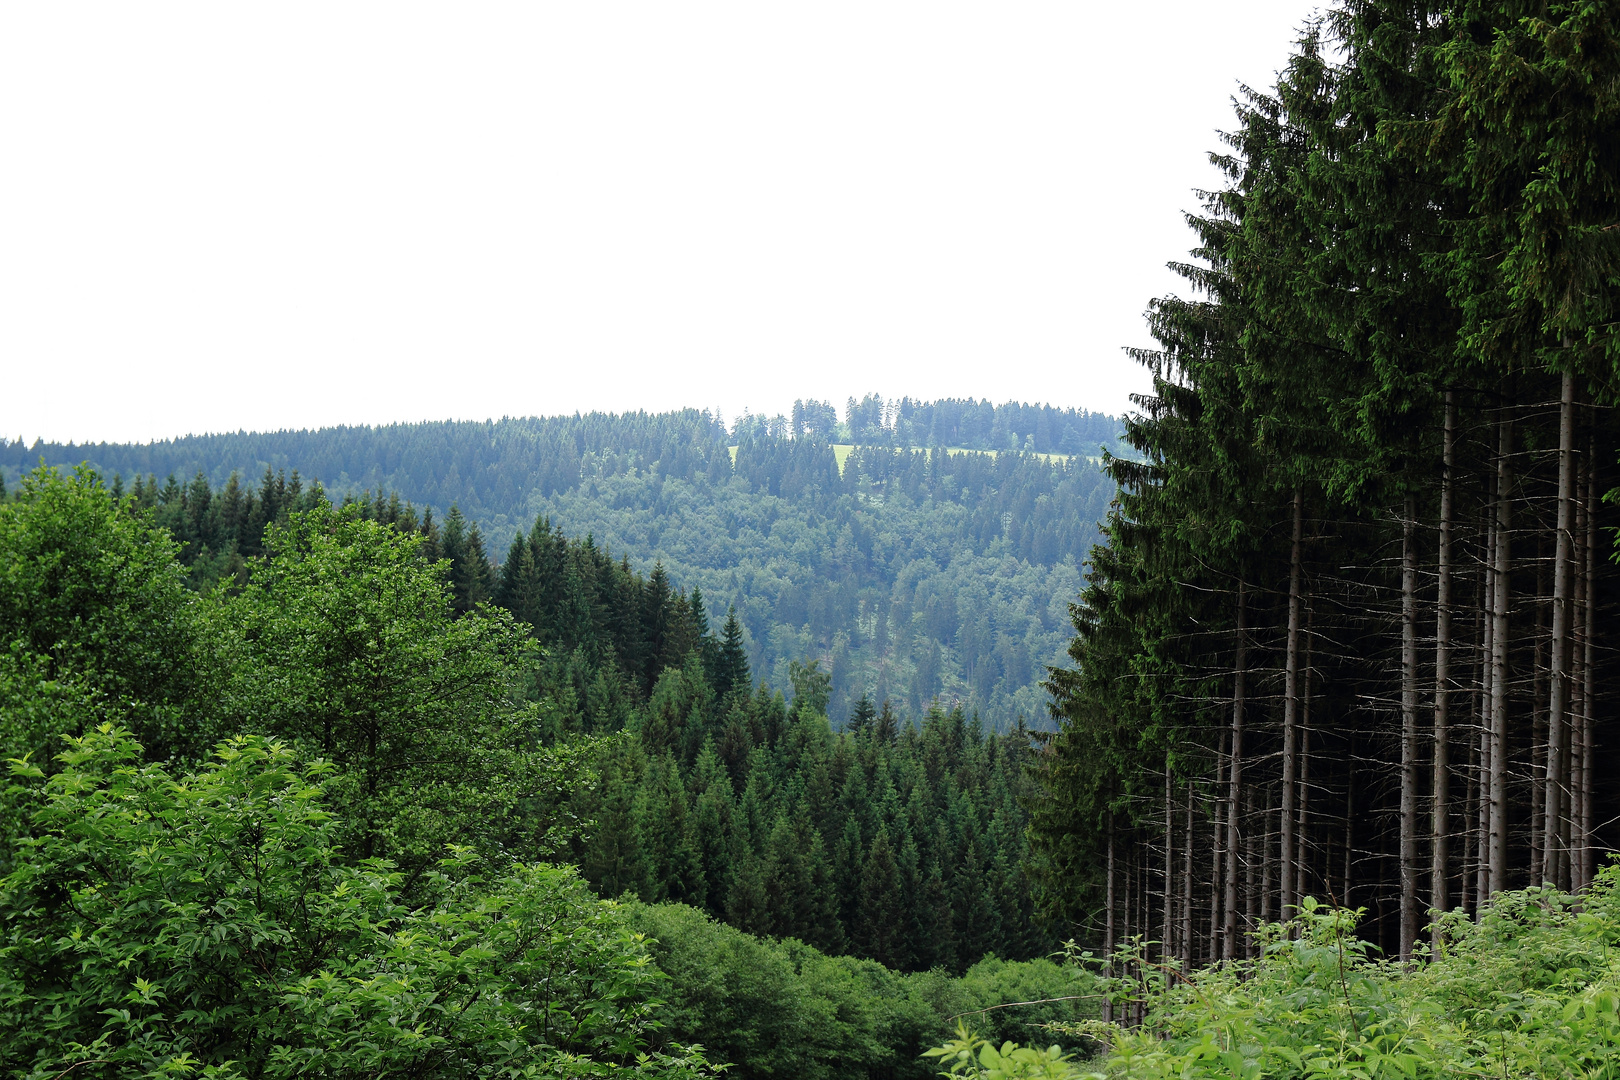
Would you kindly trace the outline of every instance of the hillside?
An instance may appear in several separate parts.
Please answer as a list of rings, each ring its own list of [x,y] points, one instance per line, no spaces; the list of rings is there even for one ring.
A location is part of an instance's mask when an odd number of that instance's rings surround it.
[[[90,463],[108,477],[149,477],[160,485],[159,502],[177,507],[176,534],[218,554],[223,532],[208,524],[207,491],[224,487],[233,473],[250,486],[271,470],[320,483],[332,497],[389,491],[442,519],[453,505],[478,528],[495,561],[540,519],[569,536],[588,536],[645,574],[660,560],[677,587],[700,588],[717,623],[735,605],[752,669],[786,692],[790,663],[819,657],[833,676],[828,712],[840,722],[863,693],[919,716],[934,697],[980,714],[987,729],[1044,723],[1043,667],[1062,662],[1070,632],[1066,604],[1079,593],[1081,569],[1115,489],[1091,459],[1113,444],[1118,425],[1108,417],[1076,410],[959,401],[886,403],[870,395],[838,415],[828,403],[796,402],[793,417],[743,416],[728,428],[705,412],[576,416],[198,436],[143,445],[2,444],[0,470],[10,483],[32,465]],[[929,446],[996,453],[934,452]]]

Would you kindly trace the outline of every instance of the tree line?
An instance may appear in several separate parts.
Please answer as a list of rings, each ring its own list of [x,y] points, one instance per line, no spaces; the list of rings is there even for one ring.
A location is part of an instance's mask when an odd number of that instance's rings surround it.
[[[1349,0],[1310,26],[1272,90],[1244,92],[1218,163],[1226,180],[1191,220],[1200,244],[1180,270],[1194,297],[1155,300],[1147,317],[1160,348],[1141,352],[1154,386],[1125,428],[1139,459],[1108,462],[1121,491],[1074,618],[1073,666],[1049,680],[1062,730],[1052,746],[1033,828],[1044,902],[1110,944],[1140,933],[1188,965],[1241,958],[1255,950],[1254,928],[1295,911],[1305,895],[1369,912],[1360,932],[1394,958],[1418,955],[1431,909],[1480,915],[1502,891],[1533,884],[1582,891],[1614,843],[1613,746],[1604,737],[1614,690],[1608,624],[1614,609],[1611,489],[1619,428],[1614,418],[1620,131],[1607,89],[1620,71],[1620,39],[1613,5],[1397,3]]]
[[[986,399],[943,399],[927,402],[906,397],[886,400],[875,393],[847,399],[842,418],[831,402],[797,399],[788,417],[748,417],[741,425],[761,434],[780,433],[818,438],[830,442],[910,448],[947,447],[990,451],[1021,450],[1049,454],[1095,456],[1105,448],[1116,449],[1122,428],[1114,417],[1082,409],[1013,402],[997,405]]]
[[[477,567],[506,560],[542,516],[570,536],[586,537],[646,575],[662,560],[668,574],[701,593],[716,625],[735,607],[751,669],[786,693],[791,663],[818,656],[832,676],[828,709],[842,719],[863,694],[920,716],[935,697],[978,714],[992,731],[1047,724],[1040,672],[1063,659],[1067,599],[1078,591],[1080,567],[1114,487],[1089,461],[1048,460],[1023,452],[969,453],[875,446],[836,450],[823,440],[741,434],[734,449],[696,413],[535,422],[568,444],[570,478],[548,487],[548,469],[563,467],[543,439],[521,440],[522,423],[384,428],[216,437],[143,447],[92,447],[97,468],[116,492],[129,491],[182,543],[182,557],[198,587],[240,570],[281,508],[321,497],[360,503],[384,521],[405,520],[478,579],[460,585],[492,597],[495,579]],[[465,498],[440,484],[451,471],[467,480]],[[461,544],[481,550],[483,558],[461,561]],[[166,461],[191,470],[147,471]]]

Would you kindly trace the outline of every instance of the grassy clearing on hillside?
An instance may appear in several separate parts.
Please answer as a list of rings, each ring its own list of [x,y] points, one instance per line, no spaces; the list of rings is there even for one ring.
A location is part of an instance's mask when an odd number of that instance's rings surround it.
[[[1030,456],[1049,464],[1066,464],[1082,456],[1058,453],[1042,453],[1026,452]],[[856,444],[840,444],[831,444],[841,476],[844,471],[846,462]],[[958,447],[945,447],[946,453],[954,455],[981,454],[996,457],[1005,452],[1014,452]],[[1100,458],[1093,456],[1084,459],[1093,462],[1100,461]],[[734,464],[737,447],[731,447]]]

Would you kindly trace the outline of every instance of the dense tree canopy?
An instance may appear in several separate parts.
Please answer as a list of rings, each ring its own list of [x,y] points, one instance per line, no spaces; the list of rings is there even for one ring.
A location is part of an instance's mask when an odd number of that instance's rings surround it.
[[[74,465],[87,458],[116,487],[124,482],[177,538],[194,584],[203,585],[260,553],[266,523],[323,497],[360,499],[379,520],[432,519],[435,541],[458,568],[458,602],[465,607],[495,590],[472,550],[504,563],[518,538],[530,539],[537,519],[573,538],[587,536],[646,575],[661,561],[668,575],[707,598],[706,618],[718,623],[735,607],[751,667],[780,691],[788,691],[788,664],[818,655],[833,676],[830,711],[841,718],[864,693],[921,712],[936,695],[978,712],[991,729],[1047,723],[1040,678],[1046,664],[1063,662],[1065,610],[1114,489],[1092,462],[1103,446],[1117,447],[1118,424],[1106,416],[1050,407],[968,401],[888,402],[870,397],[848,405],[842,422],[830,405],[800,402],[798,428],[781,418],[744,417],[729,432],[707,413],[629,414],[196,437],[144,446],[0,446],[0,477],[40,461]]]
[[[1250,931],[1313,895],[1371,911],[1360,929],[1392,956],[1413,956],[1431,907],[1477,914],[1519,884],[1585,888],[1614,836],[1608,623],[1614,595],[1607,503],[1618,443],[1610,313],[1615,292],[1615,19],[1613,5],[1392,3],[1346,0],[1309,29],[1273,90],[1245,93],[1219,163],[1227,180],[1192,221],[1201,244],[1181,271],[1197,297],[1155,300],[1148,319],[1161,347],[1143,354],[1155,387],[1125,427],[1138,458],[1108,463],[1121,488],[1074,619],[1073,665],[1050,678],[1062,730],[1047,758],[1033,829],[1045,903],[1107,941],[1146,932],[1183,963],[1240,958],[1255,948]]]

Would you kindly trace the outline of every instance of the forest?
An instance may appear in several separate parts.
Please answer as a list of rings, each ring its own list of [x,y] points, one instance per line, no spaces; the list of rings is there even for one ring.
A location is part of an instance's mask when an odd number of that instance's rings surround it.
[[[0,1057],[16,1076],[714,1076],[1157,1078],[1620,1077],[1620,814],[1613,727],[1620,323],[1620,4],[1339,0],[1307,25],[1274,86],[1242,89],[1180,272],[1187,293],[1149,304],[1151,386],[1113,440],[1096,414],[963,402],[797,402],[791,417],[720,419],[699,412],[205,437],[143,447],[8,447],[0,509],[0,725],[12,778],[0,801]]]
[[[278,477],[302,491],[318,483],[331,498],[401,499],[445,525],[453,508],[496,562],[543,516],[571,537],[590,538],[647,575],[660,560],[671,577],[708,598],[711,621],[735,606],[751,668],[777,689],[790,693],[789,665],[817,656],[832,677],[828,713],[841,721],[863,695],[921,713],[935,697],[979,716],[987,730],[1051,726],[1041,682],[1046,664],[1062,663],[1070,629],[1066,612],[1115,486],[1092,462],[1120,431],[1113,418],[1080,410],[968,401],[889,403],[870,395],[848,404],[843,422],[829,403],[797,402],[793,419],[740,417],[729,431],[708,413],[628,414],[197,437],[144,445],[0,445],[0,474],[13,483],[41,462],[70,468],[86,460],[118,489],[141,480],[144,504],[155,501],[203,579],[231,561],[239,530],[259,527],[271,504],[249,502]]]
[[[483,556],[477,531],[453,511],[441,525],[394,499],[340,501],[281,477],[208,503],[239,501],[229,559],[200,574],[208,557],[187,541],[180,510],[144,481],[116,495],[88,465],[69,473],[42,466],[0,499],[0,741],[12,775],[0,801],[0,1059],[15,1076],[278,1075],[713,1076],[909,1077],[929,1074],[922,1052],[949,1034],[953,1017],[995,1008],[987,1026],[1015,1038],[1028,1021],[1083,1019],[1088,974],[1048,958],[1056,939],[1036,924],[1023,866],[1032,734],[987,732],[958,709],[932,705],[918,717],[862,699],[837,732],[826,714],[829,678],[816,660],[793,665],[791,700],[752,678],[734,612],[712,630],[701,595],[539,523],[498,567]]]
[[[1179,269],[1188,295],[1154,300],[1147,318],[1159,347],[1138,353],[1154,384],[1124,423],[1137,457],[1107,463],[1120,488],[1075,611],[1071,663],[1048,680],[1062,728],[1039,767],[1042,788],[1032,808],[1032,868],[1044,912],[1082,926],[1133,988],[1106,1008],[1116,1062],[1131,1057],[1130,1075],[1615,1076],[1617,996],[1612,965],[1617,799],[1613,726],[1616,490],[1616,299],[1620,294],[1620,5],[1606,4],[1344,2],[1308,26],[1275,87],[1243,91],[1217,163],[1224,179],[1189,219],[1199,244]]]

